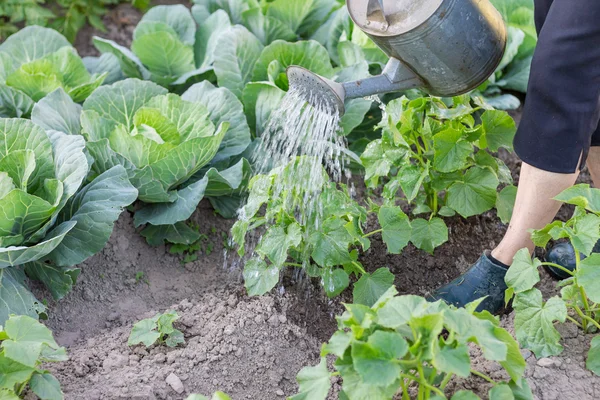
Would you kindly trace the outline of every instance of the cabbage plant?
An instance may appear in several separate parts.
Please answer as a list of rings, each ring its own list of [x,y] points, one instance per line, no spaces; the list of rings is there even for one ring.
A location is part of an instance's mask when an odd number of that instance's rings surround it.
[[[93,38],[94,45],[102,54],[113,54],[117,58],[125,76],[139,79],[150,80],[166,87],[187,82],[192,76],[201,75],[209,70],[196,71],[197,65],[196,59],[201,58],[201,47],[206,46],[207,38],[197,33],[196,23],[189,10],[184,5],[173,5],[171,6],[158,6],[151,9],[144,15],[134,31],[131,49],[122,46],[113,41],[97,37]]]
[[[181,97],[154,83],[131,78],[98,88],[80,107],[63,90],[57,90],[38,103],[32,114],[32,120],[47,129],[64,131],[74,135],[83,135],[87,141],[86,150],[94,161],[88,177],[94,178],[117,166],[124,168],[132,184],[139,192],[140,207],[136,210],[135,225],[152,224],[145,233],[151,243],[158,243],[157,235],[177,241],[169,232],[186,230],[184,224],[204,197],[210,198],[216,209],[227,216],[233,216],[239,204],[238,192],[244,188],[250,174],[250,165],[240,155],[250,143],[250,134],[240,102],[226,88],[216,88],[207,82],[195,85]]]
[[[85,142],[82,137],[55,130],[45,130],[28,119],[0,119],[0,250],[0,325],[13,313],[35,317],[44,310],[44,306],[31,294],[25,283],[25,277],[41,281],[57,300],[62,298],[71,288],[79,272],[75,266],[102,249],[110,236],[115,221],[124,207],[132,203],[137,196],[137,191],[129,182],[125,169],[121,165],[110,168],[98,175],[88,184],[82,187],[90,167],[85,151]]]
[[[77,103],[83,102],[95,89],[101,85],[106,77],[107,73],[90,74],[83,61],[65,37],[52,29],[35,26],[29,26],[8,38],[5,42],[0,45],[0,117],[29,117],[35,103],[58,88],[62,88]]]
[[[277,40],[293,42],[300,40],[314,39],[326,46],[335,62],[338,58],[337,45],[344,32],[350,32],[350,19],[342,2],[335,0],[276,0],[272,2],[260,2],[256,0],[196,0],[191,11],[182,5],[156,6],[147,12],[136,27],[130,50],[113,41],[94,37],[94,44],[101,53],[117,56],[124,76],[153,81],[163,86],[175,89],[208,79],[214,83],[217,66],[217,51],[224,45],[235,51],[252,54]],[[243,29],[224,36],[233,27]],[[246,32],[252,33],[252,39],[248,39]],[[245,68],[251,68],[253,64],[247,64]],[[233,81],[239,85],[239,81],[232,77]]]
[[[526,93],[528,84],[533,53],[537,44],[537,35],[534,20],[534,0],[492,0],[493,4],[502,15],[507,25],[508,33],[508,39],[505,54],[494,74],[490,78],[480,89],[485,96],[488,103],[496,108],[503,109],[517,109],[520,105],[520,100],[513,95],[501,92],[507,90]]]

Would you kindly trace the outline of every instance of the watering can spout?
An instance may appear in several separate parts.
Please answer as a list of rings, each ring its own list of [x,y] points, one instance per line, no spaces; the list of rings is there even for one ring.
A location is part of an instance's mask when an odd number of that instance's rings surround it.
[[[344,104],[346,100],[366,97],[379,94],[402,91],[422,86],[423,82],[417,75],[395,58],[391,58],[381,75],[351,82],[339,83],[317,75],[304,68],[296,66],[289,67],[287,72],[290,88],[305,94],[305,99],[314,106],[318,107],[317,103],[336,111],[343,116],[345,109]]]

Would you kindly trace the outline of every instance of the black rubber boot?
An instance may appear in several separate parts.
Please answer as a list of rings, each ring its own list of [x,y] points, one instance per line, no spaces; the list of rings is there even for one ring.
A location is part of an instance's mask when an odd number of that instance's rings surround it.
[[[576,260],[574,248],[572,246],[569,242],[562,242],[552,247],[546,254],[545,261],[560,265],[571,271],[575,271],[576,267]],[[570,275],[556,267],[549,266],[545,266],[548,272],[555,278],[559,280],[569,279]],[[598,241],[593,250],[594,253],[600,253],[600,241]],[[587,258],[582,254],[581,259]]]
[[[486,310],[493,314],[497,314],[503,310],[504,306],[505,291],[507,286],[504,280],[507,270],[505,267],[494,264],[485,252],[478,261],[466,272],[451,282],[441,287],[428,296],[427,300],[431,302],[439,300],[442,300],[451,305],[458,307],[463,307],[473,301],[481,298],[487,296],[483,302],[478,306],[477,311],[481,311]]]

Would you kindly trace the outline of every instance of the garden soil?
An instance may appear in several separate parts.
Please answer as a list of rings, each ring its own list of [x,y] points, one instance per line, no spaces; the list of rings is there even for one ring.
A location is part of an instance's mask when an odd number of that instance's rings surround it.
[[[342,301],[351,301],[351,293],[345,293],[333,302],[324,297],[316,282],[306,280],[299,283],[287,276],[271,295],[251,298],[245,294],[239,267],[230,253],[226,257],[224,236],[233,223],[214,215],[209,203],[204,200],[192,218],[206,237],[203,252],[196,261],[183,265],[180,256],[170,254],[166,247],[151,248],[133,226],[131,213],[126,212],[121,216],[106,249],[80,266],[82,272],[73,292],[56,304],[42,288],[37,289],[38,297],[48,300],[49,318],[46,323],[54,332],[59,343],[67,347],[70,358],[67,362],[48,366],[61,383],[67,400],[120,399],[184,399],[190,393],[210,394],[217,390],[225,391],[234,399],[277,400],[296,393],[295,377],[301,368],[318,362],[320,346],[336,329],[335,316],[343,311]],[[369,271],[386,266],[396,275],[396,287],[401,293],[423,295],[467,269],[480,255],[483,249],[494,248],[507,228],[491,213],[465,220],[456,217],[448,220],[450,235],[448,243],[438,248],[433,256],[409,247],[400,256],[388,255],[380,239],[374,237],[372,248],[360,259]],[[526,374],[538,400],[600,399],[600,380],[585,369],[585,354],[589,346],[589,339],[570,326],[558,326],[563,334],[565,351],[561,356],[537,360],[529,351],[523,350],[528,365]],[[126,346],[133,323],[171,309],[181,315],[176,327],[184,332],[186,344],[177,348]],[[95,33],[127,46],[130,42],[133,28],[140,18],[140,13],[126,4],[112,10],[105,18],[108,33],[100,33],[87,28],[78,39],[78,49],[83,56],[96,54],[88,40]],[[506,379],[498,364],[485,361],[477,349],[473,347],[474,367],[497,379]],[[483,398],[487,398],[487,384],[479,378],[451,382],[448,393],[465,388],[474,390]],[[541,286],[547,297],[555,293],[555,283],[545,273]],[[517,179],[519,171],[515,156],[503,152],[502,156]],[[502,325],[512,331],[513,314],[502,316]],[[340,382],[333,378],[332,400]],[[561,216],[568,216],[569,209],[563,209]]]

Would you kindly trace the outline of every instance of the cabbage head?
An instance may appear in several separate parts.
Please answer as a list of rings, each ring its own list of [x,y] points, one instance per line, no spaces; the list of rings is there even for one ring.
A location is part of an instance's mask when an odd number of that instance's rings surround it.
[[[97,89],[84,103],[81,117],[83,133],[89,141],[88,148],[95,161],[93,171],[98,174],[116,165],[122,165],[127,169],[132,183],[139,190],[139,200],[148,203],[168,203],[177,200],[177,187],[186,181],[214,158],[230,124],[225,122],[216,127],[210,120],[208,110],[200,103],[183,101],[179,95],[170,94],[163,88],[151,82],[134,79],[128,79]]]
[[[46,131],[28,119],[0,119],[0,239],[0,325],[4,322],[10,314],[23,314],[36,317],[44,308],[27,289],[24,282],[25,276],[42,281],[57,299],[63,297],[70,289],[78,273],[73,267],[102,249],[111,234],[114,222],[124,207],[132,203],[137,196],[137,192],[128,181],[125,169],[121,166],[109,169],[86,186],[82,187],[89,170],[88,160],[84,152],[85,142],[81,136],[71,135],[58,131]]]
[[[163,87],[151,82],[131,78],[98,89],[84,102],[81,114],[81,131],[88,141],[87,148],[94,161],[91,175],[95,176],[117,165],[123,166],[127,171],[131,182],[139,191],[139,199],[144,203],[136,212],[135,225],[150,224],[163,227],[155,231],[174,229],[171,225],[179,223],[181,228],[203,198],[230,196],[243,189],[251,173],[249,163],[238,155],[248,146],[250,134],[243,113],[241,103],[227,89],[214,87],[207,83],[199,84],[181,97],[167,92]],[[212,168],[216,161],[220,162],[220,169]],[[148,239],[155,244],[158,239]]]
[[[0,117],[28,117],[32,110],[34,104],[56,89],[61,88],[77,103],[81,103],[98,87],[104,82],[108,73],[90,74],[83,61],[66,38],[59,33],[51,29],[38,26],[29,26],[8,38],[5,42],[0,45]]]

